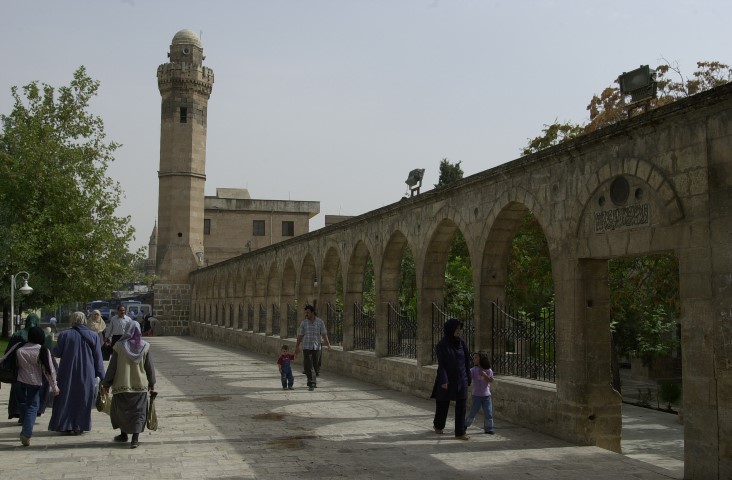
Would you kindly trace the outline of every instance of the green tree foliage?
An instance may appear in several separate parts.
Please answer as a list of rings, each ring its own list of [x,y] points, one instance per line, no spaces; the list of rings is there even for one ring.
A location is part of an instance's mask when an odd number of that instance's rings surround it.
[[[539,223],[531,213],[527,213],[515,235],[512,244],[509,262],[506,296],[508,305],[515,309],[523,312],[532,318],[540,318],[542,310],[553,303],[554,289],[550,257],[547,241]]]
[[[373,262],[369,255],[364,270],[364,277],[362,293],[362,308],[368,312],[375,312],[375,280]]]
[[[445,294],[444,303],[448,310],[452,312],[456,311],[460,312],[471,311],[473,307],[474,289],[472,275],[472,269],[469,251],[463,234],[458,230],[453,239],[447,262],[445,274]],[[440,174],[436,188],[447,185],[462,179],[464,174],[459,162],[451,163],[447,158],[443,158],[439,168]]]
[[[556,119],[555,122],[549,125],[544,125],[541,135],[529,140],[528,145],[521,151],[524,156],[558,144],[569,138],[573,138],[582,133],[584,128],[581,125],[568,123],[559,123]]]
[[[609,277],[611,293],[611,327],[619,354],[640,358],[647,366],[656,357],[668,355],[677,344],[672,334],[680,314],[678,272],[678,261],[673,254],[664,254],[612,259],[609,263]]]
[[[3,233],[0,248],[0,272],[4,278],[20,270],[29,271],[34,292],[27,301],[36,306],[108,296],[113,289],[126,282],[138,255],[128,253],[128,246],[134,232],[129,225],[129,218],[116,217],[114,213],[120,202],[121,187],[105,174],[119,144],[105,141],[103,120],[89,112],[89,102],[97,93],[99,83],[88,76],[82,66],[75,72],[70,85],[55,89],[49,85],[33,82],[19,89],[12,87],[14,106],[9,114],[0,116],[2,127],[0,134],[0,223]]]
[[[405,309],[412,316],[416,315],[417,307],[416,267],[413,255],[411,249],[407,246],[405,246],[400,267],[400,280],[399,303],[400,309]]]
[[[583,125],[570,123],[560,123],[556,121],[550,125],[545,125],[541,135],[529,140],[527,146],[522,149],[522,155],[534,153],[585,133],[589,133],[627,118],[625,96],[621,94],[616,80],[614,85],[608,86],[599,94],[594,94],[587,108],[589,115],[589,122]],[[657,98],[650,100],[650,109],[671,103],[681,98],[696,94],[724,84],[732,80],[732,69],[729,65],[716,61],[699,61],[696,69],[691,78],[685,77],[677,65],[672,65],[668,62],[656,67],[656,80],[658,88]]]
[[[445,274],[445,303],[449,311],[471,311],[474,304],[474,293],[471,262],[466,242],[462,233],[458,230],[453,240],[451,249],[448,254],[448,261]]]
[[[464,175],[462,168],[460,167],[461,161],[453,164],[447,158],[443,158],[440,163],[438,183],[434,185],[436,189],[462,179]]]

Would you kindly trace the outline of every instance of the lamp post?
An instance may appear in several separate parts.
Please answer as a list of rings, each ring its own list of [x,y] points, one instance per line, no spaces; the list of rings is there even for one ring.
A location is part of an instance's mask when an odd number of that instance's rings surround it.
[[[33,289],[28,285],[28,280],[30,276],[26,271],[22,271],[11,276],[11,309],[10,314],[11,318],[10,329],[10,335],[12,336],[14,332],[15,319],[14,308],[14,293],[16,288],[17,278],[18,276],[23,275],[23,286],[18,289],[23,295],[27,295],[32,293]]]

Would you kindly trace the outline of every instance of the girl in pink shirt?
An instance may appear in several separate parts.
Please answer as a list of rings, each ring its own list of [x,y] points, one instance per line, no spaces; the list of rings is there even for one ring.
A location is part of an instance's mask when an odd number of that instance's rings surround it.
[[[484,432],[487,434],[494,434],[493,425],[493,412],[490,385],[493,381],[493,373],[488,355],[483,352],[473,354],[473,360],[474,366],[470,371],[472,379],[473,390],[472,395],[472,404],[470,410],[466,416],[465,423],[466,428],[471,425],[480,409],[483,408],[484,416]]]

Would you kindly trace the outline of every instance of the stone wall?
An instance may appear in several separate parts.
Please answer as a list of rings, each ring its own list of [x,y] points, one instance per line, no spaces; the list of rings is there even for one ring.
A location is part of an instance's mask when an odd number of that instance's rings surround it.
[[[189,318],[190,314],[190,296],[191,288],[189,284],[156,284],[153,288],[153,315],[158,319],[160,327],[161,335],[188,335],[190,330]]]

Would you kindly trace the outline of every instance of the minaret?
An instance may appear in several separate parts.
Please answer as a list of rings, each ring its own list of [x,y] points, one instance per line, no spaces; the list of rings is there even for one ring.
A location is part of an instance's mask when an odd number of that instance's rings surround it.
[[[158,67],[157,76],[159,90],[162,98],[161,109],[161,123],[157,241],[156,262],[157,281],[166,284],[186,284],[190,272],[199,266],[199,260],[203,255],[204,194],[205,180],[205,162],[207,127],[207,106],[214,80],[213,70],[201,65],[204,59],[202,46],[199,36],[193,31],[184,29],[174,35],[168,56],[170,61]]]
[[[149,240],[148,247],[148,257],[145,263],[145,273],[148,275],[152,275],[156,274],[156,270],[155,263],[156,265],[157,245],[157,221],[156,221]]]

